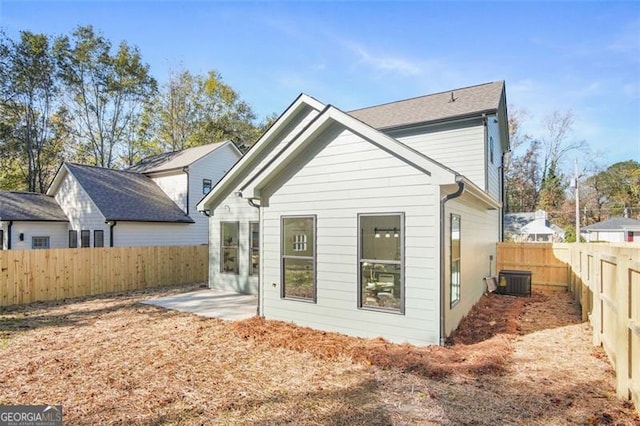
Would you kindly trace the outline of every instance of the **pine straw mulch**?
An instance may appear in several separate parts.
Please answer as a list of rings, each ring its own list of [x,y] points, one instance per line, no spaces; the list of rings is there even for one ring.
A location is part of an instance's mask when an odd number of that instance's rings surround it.
[[[536,295],[530,299],[491,295],[483,297],[454,334],[449,346],[424,348],[391,344],[380,339],[359,339],[256,318],[234,323],[167,310],[137,303],[148,298],[191,289],[163,289],[0,310],[0,404],[62,404],[65,424],[187,424],[352,424],[373,425],[402,424],[535,424],[610,424],[629,425],[640,424],[632,406],[615,398],[613,373],[602,351],[591,346],[589,326],[578,322],[577,307],[566,294]]]

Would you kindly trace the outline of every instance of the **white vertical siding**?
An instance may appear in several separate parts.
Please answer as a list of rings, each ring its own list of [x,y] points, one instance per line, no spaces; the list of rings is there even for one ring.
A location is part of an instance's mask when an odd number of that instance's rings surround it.
[[[54,197],[69,220],[68,229],[78,231],[78,245],[80,248],[80,231],[85,230],[90,230],[90,243],[92,247],[94,243],[93,236],[95,230],[104,230],[104,245],[109,247],[109,227],[105,222],[105,218],[74,176],[67,172]]]
[[[485,129],[482,119],[454,124],[442,125],[397,132],[391,132],[390,135],[428,157],[465,176],[481,189],[485,190],[485,169],[486,165],[485,154]]]
[[[209,276],[209,287],[217,289],[234,291],[253,294],[258,292],[258,276],[251,276],[250,271],[249,222],[255,222],[259,220],[258,209],[250,206],[246,200],[232,193],[215,210],[209,219],[209,251],[210,255]],[[223,221],[239,222],[239,274],[221,273],[221,257],[220,225]]]
[[[496,245],[498,241],[499,210],[488,210],[465,203],[464,197],[447,201],[445,217],[445,250],[443,254],[445,261],[445,294],[446,334],[449,335],[457,326],[461,320],[482,295],[485,290],[485,283],[483,278],[492,275],[496,275]],[[461,278],[460,301],[451,309],[450,304],[450,218],[452,213],[460,215],[461,221]],[[489,256],[493,256],[492,261]]]
[[[68,224],[64,222],[43,222],[21,221],[14,221],[12,227],[12,234],[11,249],[21,250],[22,249],[32,249],[32,237],[49,237],[49,248],[68,248]],[[19,235],[23,233],[23,241],[20,241]]]
[[[301,325],[363,337],[382,336],[392,341],[425,344],[437,343],[439,335],[438,242],[438,198],[428,177],[407,164],[347,131],[343,131],[340,135],[326,145],[317,155],[299,169],[269,197],[269,206],[262,209],[263,241],[263,257],[262,312],[268,318],[295,322]],[[359,213],[398,213],[405,213],[405,314],[383,313],[357,308],[358,276],[358,263],[357,218]],[[311,215],[317,215],[317,304],[280,299],[280,220],[282,215]]]

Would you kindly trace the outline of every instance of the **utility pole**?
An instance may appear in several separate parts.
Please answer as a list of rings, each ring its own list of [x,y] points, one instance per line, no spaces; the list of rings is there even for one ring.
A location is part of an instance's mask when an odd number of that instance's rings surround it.
[[[579,185],[578,166],[577,157],[575,161],[574,173],[574,177],[572,180],[571,185],[575,191],[575,224],[576,242],[580,242],[580,216],[579,193]]]

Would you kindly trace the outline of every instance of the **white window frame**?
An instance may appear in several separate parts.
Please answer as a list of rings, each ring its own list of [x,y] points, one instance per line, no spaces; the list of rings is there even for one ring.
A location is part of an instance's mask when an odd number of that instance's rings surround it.
[[[280,264],[281,268],[281,283],[280,296],[282,299],[306,302],[309,303],[316,303],[317,297],[317,215],[297,215],[295,216],[281,216],[280,225],[281,223],[281,259]],[[285,278],[286,274],[285,267],[285,263],[286,259],[311,260],[313,269],[312,278],[312,293],[311,297],[286,296],[286,285]],[[305,252],[308,247],[308,243],[312,245],[313,255],[311,256],[285,255],[285,222],[288,220],[298,220],[300,219],[312,219],[313,241],[308,241],[305,234],[304,242],[303,240],[296,241],[296,237],[300,235],[294,235],[294,240],[292,249],[294,252],[298,251],[302,251],[302,244],[304,244]]]

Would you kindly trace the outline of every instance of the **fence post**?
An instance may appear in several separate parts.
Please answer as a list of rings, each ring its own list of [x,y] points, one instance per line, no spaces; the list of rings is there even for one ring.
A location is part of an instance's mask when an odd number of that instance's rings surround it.
[[[616,280],[616,303],[617,307],[616,346],[615,350],[616,358],[616,393],[619,398],[629,399],[629,347],[631,343],[628,328],[629,314],[628,316],[629,294],[629,281],[630,257],[626,250],[620,248],[616,248],[617,267]]]

